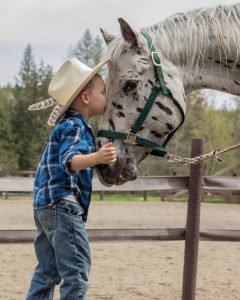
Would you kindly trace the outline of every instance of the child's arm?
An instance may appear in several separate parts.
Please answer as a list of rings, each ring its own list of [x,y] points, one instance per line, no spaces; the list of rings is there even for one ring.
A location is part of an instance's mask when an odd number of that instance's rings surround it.
[[[93,153],[81,155],[82,154],[75,155],[72,157],[71,162],[71,170],[74,171],[82,170],[86,168],[94,166],[101,163],[104,164],[108,164],[112,163],[116,161],[116,149],[113,147],[111,142],[102,146],[99,150],[99,151]]]

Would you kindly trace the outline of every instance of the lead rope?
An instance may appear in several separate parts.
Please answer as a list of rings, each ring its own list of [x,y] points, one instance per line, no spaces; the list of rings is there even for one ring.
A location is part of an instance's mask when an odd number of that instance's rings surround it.
[[[198,162],[203,161],[209,159],[216,159],[219,161],[223,161],[217,156],[219,156],[227,152],[235,149],[240,148],[240,144],[237,144],[221,150],[216,150],[212,151],[209,153],[198,156],[191,158],[185,158],[171,154],[168,153],[165,157],[168,161],[169,163],[178,164],[188,165],[200,163]]]

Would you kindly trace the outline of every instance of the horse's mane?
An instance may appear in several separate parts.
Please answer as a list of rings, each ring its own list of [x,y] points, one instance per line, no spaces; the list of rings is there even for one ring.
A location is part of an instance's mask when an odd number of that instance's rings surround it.
[[[218,53],[218,57],[216,59],[227,61],[227,57],[231,57],[233,61],[237,61],[239,56],[240,50],[239,36],[240,32],[240,3],[228,6],[218,6],[211,8],[196,9],[186,13],[176,14],[157,24],[141,30],[150,33],[159,34],[160,38],[158,39],[164,44],[164,40],[167,41],[167,49],[162,49],[165,55],[177,62],[188,65],[185,67],[192,68],[194,64],[197,69],[198,65],[198,62],[204,58],[205,52],[211,43],[214,43],[214,48]]]
[[[229,57],[236,63],[240,52],[240,3],[237,4],[228,6],[218,6],[211,8],[196,9],[185,13],[179,13],[169,17],[160,23],[141,29],[141,32],[147,32],[153,36],[159,36],[156,42],[166,58],[168,58],[192,70],[194,65],[196,72],[201,62],[205,57],[206,51],[211,43],[214,43],[214,50],[215,58],[225,63]],[[112,59],[113,65],[117,64],[120,56],[126,51],[129,46],[127,42],[121,37],[116,39],[108,46],[108,54]],[[146,43],[141,36],[139,41],[141,45],[146,47]]]

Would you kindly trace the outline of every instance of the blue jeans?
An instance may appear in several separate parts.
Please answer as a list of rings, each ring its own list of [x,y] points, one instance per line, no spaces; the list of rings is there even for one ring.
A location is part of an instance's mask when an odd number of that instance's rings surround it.
[[[34,272],[26,300],[52,300],[54,292],[55,285],[61,282],[60,289],[61,300],[85,300],[87,291],[89,284],[89,275],[91,264],[91,257],[88,239],[85,228],[85,224],[82,220],[83,210],[79,204],[64,199],[49,208],[34,209],[34,218],[37,230],[34,242],[36,256],[38,261],[38,264]]]

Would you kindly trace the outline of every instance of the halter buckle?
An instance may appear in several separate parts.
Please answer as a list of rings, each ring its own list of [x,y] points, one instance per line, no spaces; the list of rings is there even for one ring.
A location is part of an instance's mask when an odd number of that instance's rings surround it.
[[[124,142],[131,145],[136,145],[136,143],[137,145],[136,140],[139,135],[139,134],[131,132],[131,130],[130,128],[127,132],[127,136],[126,139],[123,140]]]
[[[154,55],[158,55],[159,61],[160,61],[160,57],[159,53],[157,51],[153,51],[152,53],[151,51],[151,55],[153,63],[156,67],[162,67],[162,63],[161,62],[160,63],[156,62],[155,57]]]

